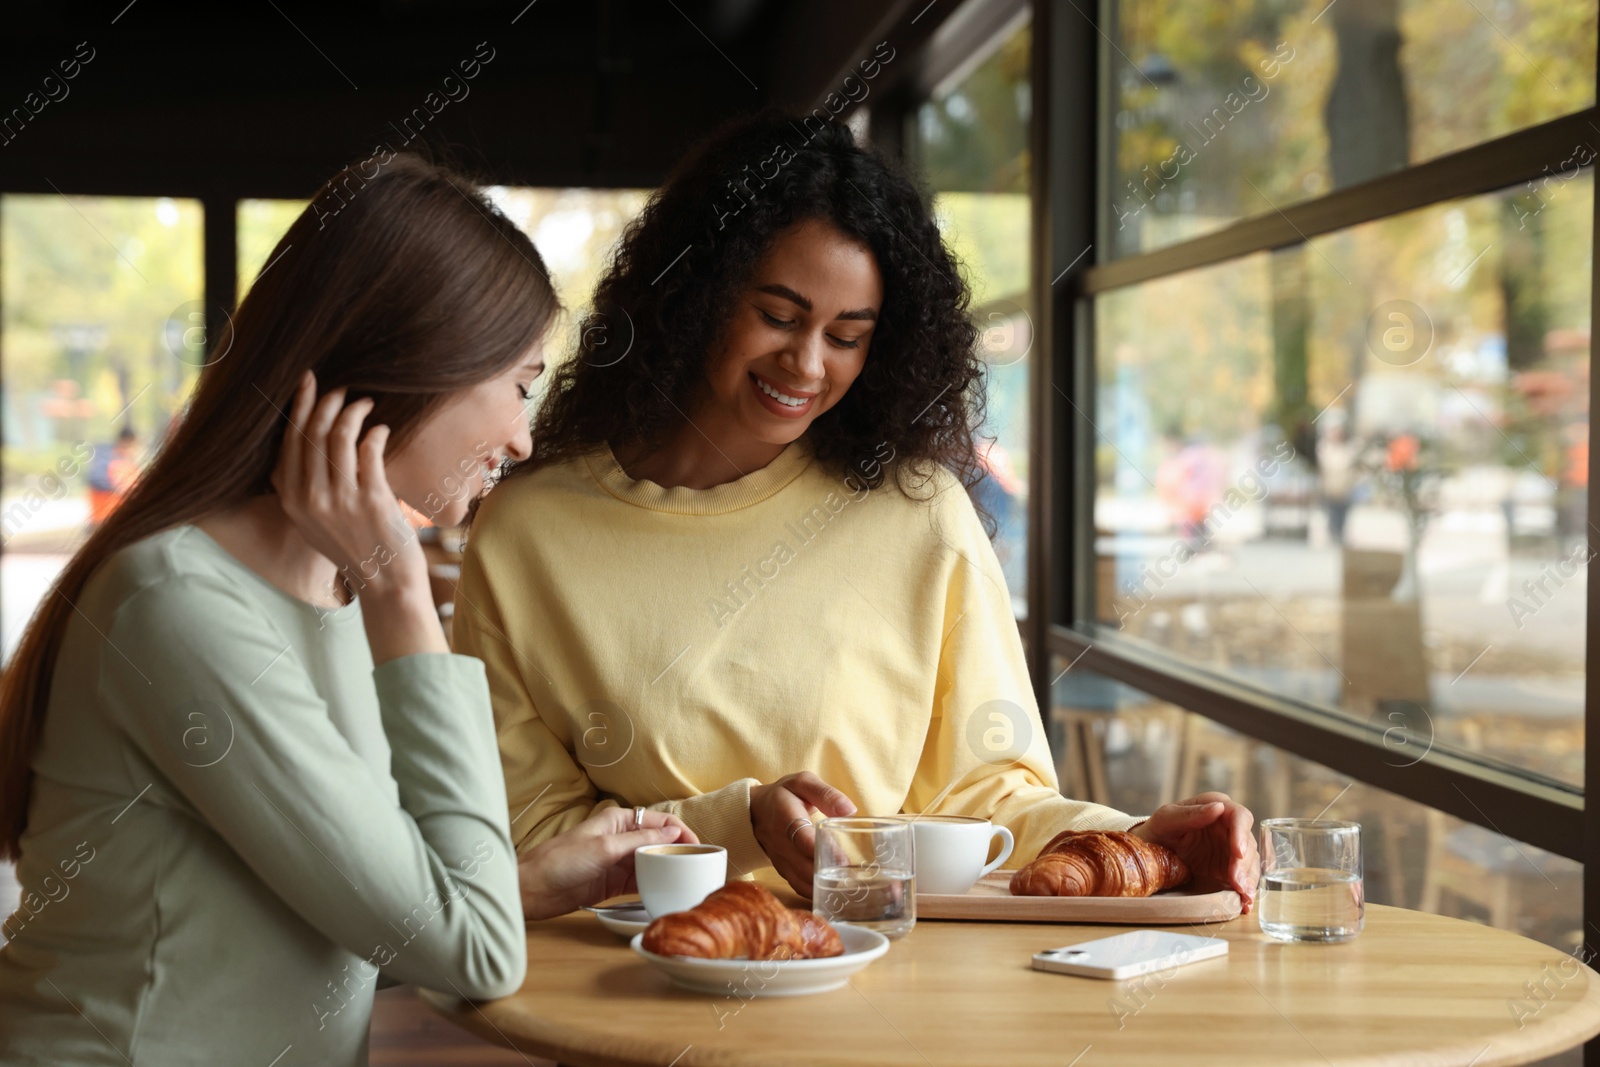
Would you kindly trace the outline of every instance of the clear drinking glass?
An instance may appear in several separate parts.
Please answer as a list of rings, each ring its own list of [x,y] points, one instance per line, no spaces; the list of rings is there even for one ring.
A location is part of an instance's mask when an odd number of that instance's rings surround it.
[[[1289,818],[1265,819],[1261,824],[1261,853],[1263,872],[1260,892],[1259,919],[1262,932],[1281,941],[1349,941],[1361,931],[1364,919],[1363,868],[1359,824],[1354,822]]]
[[[909,820],[863,817],[825,819],[816,829],[813,911],[831,922],[847,923],[874,929],[891,939],[903,937],[915,924],[915,859],[913,830]]]

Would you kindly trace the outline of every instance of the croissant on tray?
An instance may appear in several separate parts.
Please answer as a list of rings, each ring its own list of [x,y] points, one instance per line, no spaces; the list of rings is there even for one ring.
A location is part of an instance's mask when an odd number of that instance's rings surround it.
[[[1037,858],[1016,872],[1009,887],[1013,895],[1044,896],[1101,896],[1144,897],[1185,884],[1191,875],[1184,861],[1167,848],[1123,831],[1064,831],[1051,840]]]
[[[788,908],[763,886],[749,881],[732,881],[709,895],[701,904],[687,911],[664,915],[652,921],[643,934],[641,948],[656,954],[714,959],[786,960],[838,956],[845,952],[838,934],[828,922],[810,912]]]

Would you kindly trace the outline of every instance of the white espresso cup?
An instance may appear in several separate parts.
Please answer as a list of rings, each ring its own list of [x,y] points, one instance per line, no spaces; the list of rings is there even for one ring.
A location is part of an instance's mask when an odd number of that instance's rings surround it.
[[[727,853],[723,846],[699,844],[664,844],[639,847],[634,854],[635,877],[644,907],[652,919],[693,908],[726,883]]]
[[[979,879],[997,869],[1011,856],[1015,840],[1009,829],[978,818],[937,815],[922,815],[911,818],[915,844],[915,867],[916,889],[918,893],[961,895],[967,893]],[[986,862],[992,843],[997,837],[1001,842],[999,854],[992,862]]]

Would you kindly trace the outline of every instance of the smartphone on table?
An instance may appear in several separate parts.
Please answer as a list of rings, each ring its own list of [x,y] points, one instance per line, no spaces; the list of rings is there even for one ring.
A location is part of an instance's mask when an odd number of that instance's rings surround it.
[[[1168,971],[1183,965],[1227,955],[1229,942],[1221,938],[1182,934],[1163,930],[1143,929],[1040,952],[1031,957],[1033,969],[1064,974],[1118,980],[1136,977],[1158,971]]]

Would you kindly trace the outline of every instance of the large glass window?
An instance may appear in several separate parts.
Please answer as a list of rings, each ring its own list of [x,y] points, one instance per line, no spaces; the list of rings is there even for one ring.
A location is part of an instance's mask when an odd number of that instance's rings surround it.
[[[295,219],[303,212],[309,201],[290,200],[243,199],[237,204],[237,290],[241,299],[259,274],[271,263],[274,249]]]
[[[1237,793],[1260,817],[1314,815],[1326,803],[1369,826],[1375,899],[1476,917],[1570,949],[1596,920],[1581,907],[1588,666],[1594,657],[1588,565],[1596,543],[1588,493],[1594,239],[1596,5],[1590,0],[1250,0],[1220,5],[1190,0],[1111,1],[1046,21],[1051,68],[1048,133],[1053,219],[1047,244],[1067,290],[1051,332],[1053,398],[1043,436],[1062,461],[1050,488],[1068,519],[1065,545],[1043,562],[1046,584],[1063,592],[1035,668],[1054,666],[1066,788],[1137,810],[1209,785]],[[1147,790],[1129,797],[1110,786],[1124,758]],[[1127,682],[1184,704],[1183,712],[1119,684]],[[1094,232],[1093,265],[1068,265]],[[1073,211],[1092,174],[1096,203]],[[1294,759],[1261,737],[1322,761]]]
[[[1112,255],[1147,251],[1376,177],[1580,110],[1595,101],[1596,5],[1590,0],[1502,0],[1496,3],[1447,0],[1252,0],[1223,4],[1198,0],[1112,0],[1110,65],[1111,115],[1108,208]]]
[[[1025,18],[970,57],[954,77],[910,117],[907,139],[910,153],[933,191],[936,217],[947,244],[963,263],[972,293],[972,319],[981,332],[979,348],[987,364],[987,418],[982,428],[982,457],[988,474],[974,494],[997,522],[995,545],[1019,617],[1026,614],[1030,351],[1033,339],[1030,240],[1030,209],[1028,132],[1031,107],[1030,72],[1031,32]]]
[[[1097,597],[1099,620],[1184,660],[1375,723],[1429,724],[1439,743],[1484,755],[1573,786],[1582,786],[1587,531],[1592,176],[1585,170],[1536,200],[1517,189],[1414,211],[1293,246],[1103,294],[1096,303],[1099,443],[1094,521],[1104,587]]]
[[[498,207],[530,237],[544,259],[559,296],[570,313],[587,307],[610,254],[626,226],[643,208],[650,191],[571,188],[490,187],[489,194]],[[550,352],[552,358],[564,353]]]
[[[8,656],[35,607],[87,531],[113,509],[145,459],[164,440],[203,363],[202,216],[198,201],[166,198],[8,195],[0,198],[0,343],[3,352],[4,435],[0,506],[4,551],[0,553],[0,645]]]

